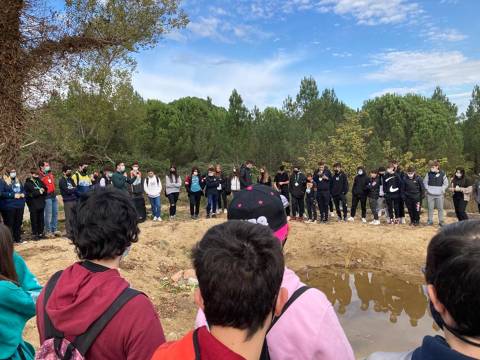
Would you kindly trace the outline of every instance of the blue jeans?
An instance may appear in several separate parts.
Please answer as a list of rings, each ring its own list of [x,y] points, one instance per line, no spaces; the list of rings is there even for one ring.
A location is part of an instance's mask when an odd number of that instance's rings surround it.
[[[54,195],[53,197],[47,197],[45,201],[44,217],[45,231],[47,233],[53,233],[57,231],[58,219],[58,203],[57,199]]]
[[[151,205],[152,215],[155,217],[160,218],[161,216],[161,203],[160,196],[159,196],[155,198],[148,197]]]
[[[216,193],[214,194],[209,194],[207,198],[208,199],[207,206],[207,215],[212,214],[216,214],[218,199],[218,194]]]

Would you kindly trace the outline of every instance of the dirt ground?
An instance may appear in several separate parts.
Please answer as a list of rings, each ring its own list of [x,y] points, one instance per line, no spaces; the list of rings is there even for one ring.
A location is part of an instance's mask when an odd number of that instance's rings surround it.
[[[358,269],[370,271],[376,270],[417,280],[422,280],[421,268],[424,264],[427,244],[438,228],[434,227],[426,227],[412,228],[408,225],[374,226],[357,223],[340,223],[332,222],[327,225],[298,223],[294,221],[285,250],[287,266],[302,274],[314,267]],[[149,221],[140,225],[141,231],[140,239],[123,263],[120,271],[133,287],[146,293],[151,299],[159,313],[167,338],[171,340],[179,338],[193,326],[196,310],[193,303],[192,286],[185,285],[179,286],[171,280],[171,276],[180,270],[191,268],[189,253],[194,243],[198,241],[208,228],[225,220],[224,216],[217,219],[194,221],[188,220],[166,221],[159,223]],[[67,239],[60,238],[36,242],[29,242],[15,248],[23,256],[31,270],[43,285],[53,273],[68,266],[76,260],[73,247]],[[38,342],[35,320],[28,322],[26,330],[26,340],[37,346]],[[182,209],[184,219],[186,209]]]

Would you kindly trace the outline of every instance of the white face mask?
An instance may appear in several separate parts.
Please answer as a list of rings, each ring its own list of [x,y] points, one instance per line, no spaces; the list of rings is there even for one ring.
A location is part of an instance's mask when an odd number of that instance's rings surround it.
[[[133,167],[134,172],[135,171],[138,171],[139,169],[139,168],[135,166],[136,167]]]
[[[193,174],[194,176],[198,176],[198,172],[195,171]]]
[[[363,175],[363,170],[358,170],[358,175]]]
[[[16,177],[16,172],[10,172],[10,174],[9,174],[11,179],[15,179]]]
[[[214,175],[211,171],[210,173],[209,171],[208,176],[213,176]]]
[[[462,176],[462,174],[458,172],[457,171],[456,176],[457,178],[461,178]]]
[[[414,176],[414,174],[408,174],[408,176],[411,180]]]
[[[120,166],[119,169],[120,172],[124,172],[125,170],[125,166]]]

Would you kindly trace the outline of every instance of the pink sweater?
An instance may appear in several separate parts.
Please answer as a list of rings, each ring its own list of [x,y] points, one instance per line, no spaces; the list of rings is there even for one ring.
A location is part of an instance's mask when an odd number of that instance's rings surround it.
[[[269,332],[267,338],[270,356],[272,360],[308,360],[313,359],[320,360],[324,359],[355,360],[353,351],[340,324],[331,304],[322,292],[312,288],[300,296],[288,309]],[[305,285],[292,270],[285,268],[282,286],[288,290],[289,295],[293,294],[296,290]],[[196,328],[207,325],[203,311],[199,310],[195,324]]]

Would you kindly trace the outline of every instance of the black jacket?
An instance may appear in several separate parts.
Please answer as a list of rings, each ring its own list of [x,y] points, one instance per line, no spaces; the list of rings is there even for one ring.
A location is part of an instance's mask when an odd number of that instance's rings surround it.
[[[270,187],[272,186],[272,180],[270,176],[268,176],[267,182],[262,182],[261,177],[260,175],[257,179],[257,183],[260,184]]]
[[[218,190],[219,189],[217,189],[220,183],[220,179],[218,177],[214,176],[207,176],[205,179],[206,186],[205,191],[205,195],[208,196],[213,194],[217,194]]]
[[[70,178],[63,176],[62,177],[59,181],[59,186],[63,201],[66,202],[76,201],[78,197],[77,189],[75,181],[71,178]]]
[[[305,195],[306,189],[307,178],[306,177],[302,172],[298,172],[297,174],[293,173],[290,177],[289,190],[293,197],[299,198],[303,197]]]
[[[380,179],[377,175],[376,179],[370,178],[367,185],[367,189],[368,197],[373,199],[377,199],[379,198],[380,188]]]
[[[328,170],[324,170],[323,174],[320,175],[319,170],[317,170],[313,178],[317,188],[317,192],[327,193],[330,192],[330,183],[332,179],[332,175],[330,171]]]
[[[247,167],[248,166],[242,165],[240,169],[240,174],[239,179],[240,177],[240,183],[241,189],[245,189],[247,187],[252,185],[253,184],[251,171],[252,170]]]
[[[38,178],[27,178],[24,185],[26,200],[28,207],[34,210],[39,210],[45,208],[45,200],[47,192],[47,189],[43,182]],[[40,189],[43,189],[43,195],[40,190]]]
[[[284,182],[289,181],[289,175],[287,172],[283,172],[281,173],[277,173],[275,176],[274,180],[277,187],[280,192],[284,194],[288,194],[289,190],[289,184],[281,185],[279,185],[279,182]]]
[[[402,182],[400,176],[396,173],[390,174],[386,173],[384,177],[384,188],[385,196],[388,197],[393,198],[397,198],[402,196]]]
[[[340,173],[334,173],[332,176],[331,184],[330,189],[332,197],[333,196],[337,196],[343,194],[343,195],[347,194],[349,190],[348,179],[346,175],[343,171],[338,172]]]
[[[316,184],[313,180],[312,182],[312,185],[309,189],[308,186],[308,182],[307,180],[306,196],[307,198],[311,198],[315,199],[316,198],[317,190]]]
[[[416,175],[411,179],[408,176],[404,177],[402,184],[402,194],[405,199],[409,199],[417,201],[421,201],[425,196],[425,188],[423,183],[423,179],[420,176]]]
[[[352,188],[352,194],[356,196],[363,197],[367,196],[367,186],[369,182],[369,177],[365,174],[361,174],[363,175],[359,175],[355,176]]]

